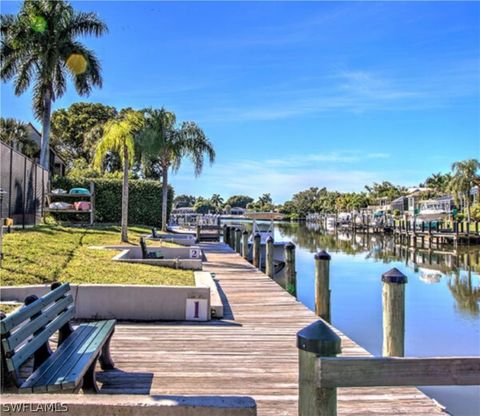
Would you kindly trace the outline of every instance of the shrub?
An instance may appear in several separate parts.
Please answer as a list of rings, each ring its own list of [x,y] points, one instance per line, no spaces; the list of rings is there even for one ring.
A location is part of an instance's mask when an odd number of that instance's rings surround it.
[[[83,187],[89,189],[90,182],[93,182],[95,186],[95,221],[101,223],[119,223],[121,218],[122,179],[90,178],[79,178],[55,177],[52,182],[52,187],[68,190],[75,187]],[[129,180],[129,205],[128,220],[129,224],[139,224],[157,227],[161,225],[162,203],[162,186],[160,182],[151,180]],[[168,205],[168,215],[170,214],[174,195],[173,189],[169,186]]]

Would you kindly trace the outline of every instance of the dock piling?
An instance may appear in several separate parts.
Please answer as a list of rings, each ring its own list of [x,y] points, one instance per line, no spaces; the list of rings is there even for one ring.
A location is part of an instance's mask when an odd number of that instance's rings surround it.
[[[330,264],[331,257],[324,249],[314,255],[315,263],[315,309],[316,315],[330,323],[331,321],[331,313],[330,298],[331,292],[329,284]]]
[[[226,244],[228,244],[227,237],[228,237],[227,235],[227,231],[228,227],[227,224],[224,224],[223,227],[223,242]]]
[[[296,281],[295,258],[295,246],[291,241],[285,245],[285,263],[286,285],[286,289],[291,295],[296,296]]]
[[[405,285],[408,281],[406,276],[397,269],[394,268],[382,275],[382,280],[383,284],[382,293],[383,319],[383,356],[392,357],[404,357],[405,314]]]
[[[266,274],[271,278],[275,277],[274,276],[274,241],[272,237],[273,236],[268,236],[266,240]]]
[[[320,388],[317,383],[318,375],[318,371],[317,362],[319,357],[334,357],[341,352],[341,338],[331,330],[325,322],[318,320],[297,333],[297,347],[299,350],[299,387],[298,416],[328,416],[337,414],[337,388]]]
[[[259,268],[260,268],[261,242],[261,236],[258,232],[254,235],[253,248],[253,263],[254,267]]]
[[[239,254],[241,254],[241,242],[242,232],[240,228],[236,228],[235,231],[235,251]]]
[[[248,233],[245,229],[242,234],[242,257],[247,260],[248,260]]]

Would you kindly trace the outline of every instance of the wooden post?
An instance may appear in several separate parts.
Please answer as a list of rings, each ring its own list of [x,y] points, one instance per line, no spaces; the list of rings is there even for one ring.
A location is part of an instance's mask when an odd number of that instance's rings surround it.
[[[227,236],[228,244],[232,249],[234,246],[234,241],[233,232],[234,228],[232,226],[228,226],[227,229]]]
[[[91,208],[90,217],[90,225],[93,225],[95,218],[95,187],[94,182],[90,182],[90,210]]]
[[[0,268],[2,267],[3,255],[3,235],[4,219],[2,218],[2,214],[1,210],[2,208],[0,204]]]
[[[226,244],[228,244],[227,239],[227,229],[228,227],[225,223],[223,226],[223,242]]]
[[[242,234],[242,257],[247,260],[248,260],[248,233],[245,229]]]
[[[335,387],[331,388],[319,388],[317,382],[319,375],[318,361],[323,357],[334,357],[341,352],[341,339],[327,324],[319,320],[306,327],[297,333],[297,347],[299,350],[299,389],[298,416],[336,416],[337,412],[337,390]]]
[[[225,229],[225,236],[224,238],[227,245],[230,246],[230,226],[227,225]]]
[[[315,313],[321,318],[330,323],[331,321],[331,315],[330,296],[331,292],[329,284],[330,276],[330,270],[329,272],[331,256],[324,250],[314,255],[315,263]]]
[[[235,231],[235,251],[239,254],[241,254],[241,240],[242,232],[240,228],[236,228]]]
[[[202,226],[198,225],[196,227],[196,243],[199,243],[201,240],[201,227]]]
[[[275,277],[274,276],[274,240],[272,236],[268,236],[266,240],[266,274],[271,278]]]
[[[383,356],[393,356],[404,357],[405,314],[405,285],[407,282],[407,277],[397,269],[395,267],[382,275],[383,286],[382,291],[383,317]]]
[[[253,263],[254,267],[259,268],[260,268],[261,242],[261,236],[258,232],[254,235],[253,248]]]
[[[291,295],[296,296],[296,282],[295,259],[295,246],[292,242],[288,242],[285,246],[285,263],[286,285],[286,289]]]

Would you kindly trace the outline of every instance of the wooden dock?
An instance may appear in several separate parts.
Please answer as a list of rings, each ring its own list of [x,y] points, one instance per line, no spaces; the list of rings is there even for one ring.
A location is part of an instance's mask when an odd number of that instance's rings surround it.
[[[251,396],[257,403],[259,416],[278,416],[297,415],[298,377],[298,351],[296,345],[296,332],[319,318],[266,276],[222,243],[202,243],[207,259],[203,269],[215,273],[225,306],[225,319],[203,323],[118,323],[112,342],[112,354],[118,369],[111,372],[99,373],[98,380],[102,384],[102,392],[107,393],[177,395],[238,395]],[[339,415],[426,415],[445,414],[444,409],[416,388],[410,387],[384,388],[339,388],[338,403]],[[366,356],[367,352],[344,335],[338,332],[342,339],[342,350],[344,355]]]

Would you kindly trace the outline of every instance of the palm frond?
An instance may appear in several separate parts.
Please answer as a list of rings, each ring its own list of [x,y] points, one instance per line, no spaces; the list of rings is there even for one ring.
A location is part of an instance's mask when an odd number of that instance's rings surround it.
[[[17,96],[22,94],[26,91],[29,86],[34,75],[34,66],[36,59],[35,55],[30,58],[20,63],[14,85],[14,92]]]
[[[93,35],[98,37],[108,32],[108,28],[106,24],[99,19],[96,13],[88,12],[76,12],[72,17],[68,29],[68,34],[72,37],[89,35]]]

